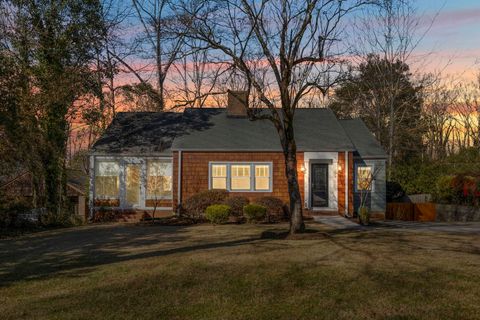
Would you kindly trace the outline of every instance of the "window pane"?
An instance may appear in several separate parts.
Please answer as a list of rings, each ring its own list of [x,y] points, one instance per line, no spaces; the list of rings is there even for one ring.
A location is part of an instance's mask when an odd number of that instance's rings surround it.
[[[221,164],[211,165],[211,188],[214,189],[227,189],[227,165]]]
[[[248,165],[232,165],[231,168],[231,189],[234,190],[249,190],[251,189],[250,182],[250,166]]]
[[[160,160],[152,160],[148,161],[147,172],[147,198],[151,199],[164,198],[172,198],[172,164],[170,161]]]
[[[357,190],[361,191],[364,190],[371,190],[372,177],[371,168],[372,167],[357,167]]]
[[[153,161],[148,161],[148,175],[151,176],[172,176],[172,163],[168,161],[167,161],[151,160]]]
[[[119,177],[111,176],[95,176],[95,194],[96,198],[105,199],[119,199]]]
[[[255,190],[269,190],[270,188],[270,166],[268,165],[255,165]]]
[[[270,189],[269,184],[269,178],[261,177],[257,177],[255,180],[255,189],[258,190],[268,190]]]
[[[117,162],[111,161],[99,161],[101,162],[97,162],[97,165],[95,175],[98,176],[118,176],[119,174],[119,166]]]
[[[227,175],[227,166],[225,165],[212,165],[212,177],[226,177]]]
[[[212,180],[212,189],[227,189],[226,178],[219,178],[213,177]]]
[[[126,201],[128,205],[139,205],[140,195],[140,165],[134,164],[128,164],[126,167],[126,175],[125,179],[126,189]]]
[[[96,198],[105,199],[119,199],[119,166],[117,162],[113,161],[100,161],[96,162],[95,175],[95,194]]]

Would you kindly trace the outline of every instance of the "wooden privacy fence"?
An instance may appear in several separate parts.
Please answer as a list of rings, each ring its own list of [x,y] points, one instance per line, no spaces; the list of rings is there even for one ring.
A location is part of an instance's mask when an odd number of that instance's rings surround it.
[[[435,221],[436,217],[436,205],[433,203],[387,203],[386,218],[388,220],[418,221]]]

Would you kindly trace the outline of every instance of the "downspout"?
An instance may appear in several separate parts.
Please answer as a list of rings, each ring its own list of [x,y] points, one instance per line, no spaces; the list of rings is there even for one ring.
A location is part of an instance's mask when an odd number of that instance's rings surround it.
[[[178,186],[177,195],[177,214],[181,213],[180,212],[181,204],[181,199],[182,193],[181,195],[182,188],[181,184],[182,180],[182,152],[180,149],[178,152],[178,175],[177,188]]]
[[[345,217],[350,218],[351,218],[348,211],[349,205],[349,176],[348,178],[349,172],[349,164],[348,160],[349,156],[349,152],[347,151],[345,151]]]

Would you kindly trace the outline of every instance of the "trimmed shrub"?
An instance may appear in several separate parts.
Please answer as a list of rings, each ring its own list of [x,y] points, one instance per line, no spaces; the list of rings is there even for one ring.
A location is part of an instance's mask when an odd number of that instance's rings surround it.
[[[195,221],[198,221],[204,218],[204,214],[207,207],[216,204],[220,204],[224,203],[228,196],[228,191],[224,190],[208,190],[196,194],[189,198],[184,201],[181,213],[186,217],[191,219]]]
[[[280,199],[275,197],[269,196],[259,198],[254,202],[266,208],[266,220],[269,222],[277,222],[282,220],[286,218],[288,210],[284,202]]]
[[[264,206],[257,204],[249,204],[243,207],[243,213],[246,218],[248,222],[258,222],[264,220],[266,216],[267,210]]]
[[[22,224],[18,217],[20,214],[27,213],[32,209],[30,204],[24,199],[5,199],[1,198],[0,201],[3,201],[0,204],[0,228],[4,228],[21,227]]]
[[[244,206],[249,204],[250,203],[249,199],[243,196],[231,196],[226,199],[225,204],[231,207],[231,214],[234,216],[239,217],[243,215],[243,208]]]
[[[17,217],[16,213],[8,212],[5,210],[0,210],[0,228],[7,228],[11,227],[14,223],[16,221]]]
[[[69,227],[78,226],[84,224],[82,217],[78,215],[67,213],[56,214],[54,213],[47,213],[40,216],[40,224],[45,227]]]
[[[206,208],[205,214],[205,218],[210,222],[214,224],[221,224],[227,222],[230,214],[231,212],[231,207],[227,205],[221,204],[216,204],[210,206]]]

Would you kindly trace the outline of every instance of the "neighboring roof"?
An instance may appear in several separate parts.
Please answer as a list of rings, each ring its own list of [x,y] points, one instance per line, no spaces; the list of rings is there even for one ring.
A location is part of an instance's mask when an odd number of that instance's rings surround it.
[[[277,130],[269,120],[260,120],[252,121],[247,118],[228,117],[225,108],[210,109],[186,109],[184,113],[184,123],[193,123],[202,128],[209,128],[199,130],[191,126],[183,134],[176,137],[172,146],[172,150],[224,151],[282,151]],[[295,137],[298,151],[353,151],[354,147],[332,111],[324,108],[310,108],[308,109],[297,109],[294,118]]]
[[[112,122],[98,141],[92,146],[91,152],[97,154],[140,154],[144,153],[157,154],[169,154],[171,145],[174,138],[178,132],[183,130],[182,121],[182,114],[173,112],[122,112],[117,114]]]
[[[31,181],[32,177],[29,171],[23,171],[21,174],[13,175],[7,178],[3,177],[8,182],[0,183],[0,189],[5,190],[10,194],[14,194],[20,196],[32,196],[32,186]],[[74,180],[69,177],[67,179],[67,196],[74,196],[85,195],[86,186],[78,183],[77,184],[78,180]],[[68,176],[70,171],[67,171]]]
[[[82,170],[78,169],[68,168],[67,171],[67,183],[72,189],[75,188],[80,192],[84,194],[86,189],[87,191],[88,189],[88,175]]]
[[[355,147],[356,151],[361,158],[386,158],[387,156],[384,150],[380,144],[370,131],[362,120],[358,118],[354,119],[340,120],[339,121]]]

